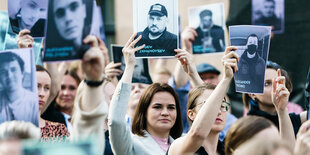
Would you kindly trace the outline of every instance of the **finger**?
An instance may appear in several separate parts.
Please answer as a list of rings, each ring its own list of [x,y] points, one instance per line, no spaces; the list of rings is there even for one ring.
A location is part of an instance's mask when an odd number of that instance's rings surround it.
[[[279,92],[283,90],[287,90],[286,89],[285,85],[281,84],[278,84],[276,91]]]
[[[287,91],[281,91],[280,93],[279,91],[278,97],[287,96],[289,95],[289,92]]]
[[[181,53],[188,52],[182,49],[175,49],[173,50],[177,53]]]
[[[99,48],[92,48],[90,49],[85,53],[83,57],[83,61],[90,61],[92,59],[97,59],[98,58],[99,59],[101,55],[100,50]]]
[[[237,59],[225,59],[227,60],[223,60],[230,63],[237,63]]]
[[[197,37],[198,35],[195,29],[193,28],[189,28],[188,31],[194,36],[192,37]]]
[[[96,37],[92,35],[88,35],[83,41],[84,44],[90,44],[92,48],[93,47],[97,47],[98,45],[98,41]]]
[[[276,78],[276,82],[279,84],[285,84],[285,77],[283,76],[278,77]]]
[[[237,49],[237,47],[232,46],[228,46],[225,51],[225,55],[232,51],[238,50]]]
[[[306,133],[310,125],[310,120],[308,120],[302,124],[298,132],[297,136],[298,136],[305,133],[305,131]]]
[[[225,62],[224,61],[224,66],[227,67],[231,67],[235,69],[236,72],[238,69],[236,64],[235,63]]]
[[[141,35],[137,38],[132,42],[131,41],[130,47],[134,47],[139,40],[140,42],[140,40],[142,37],[142,35]]]
[[[272,79],[272,83],[273,89],[272,90],[273,94],[276,92],[277,84],[275,81],[275,78]]]
[[[100,47],[107,48],[105,44],[101,38],[97,36],[96,37],[97,39]]]
[[[127,42],[124,47],[128,47],[132,41],[133,41],[137,34],[138,33],[136,33],[132,34],[132,35]]]
[[[26,29],[24,29],[20,31],[18,35],[18,37],[21,37],[27,34],[30,34],[31,33],[30,30]]]
[[[144,48],[145,46],[145,44],[142,45],[137,47],[133,49],[134,52],[138,51]]]

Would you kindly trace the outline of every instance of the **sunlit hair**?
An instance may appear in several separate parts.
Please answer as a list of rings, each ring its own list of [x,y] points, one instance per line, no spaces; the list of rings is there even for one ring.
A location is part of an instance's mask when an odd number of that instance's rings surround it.
[[[232,124],[227,133],[225,141],[225,154],[227,155],[231,155],[239,146],[247,141],[253,137],[258,133],[263,130],[275,126],[271,121],[265,118],[257,116],[247,116],[237,120],[237,121]]]
[[[187,111],[189,110],[193,110],[197,105],[198,104],[197,102],[197,98],[202,95],[205,90],[214,90],[216,87],[217,86],[212,84],[206,83],[205,83],[202,85],[192,89],[189,93],[188,96]],[[193,121],[187,116],[187,118],[189,125],[191,125]]]
[[[159,92],[167,92],[171,94],[174,98],[176,106],[176,109],[177,115],[175,123],[171,129],[170,130],[170,136],[174,138],[175,139],[181,136],[183,129],[181,115],[179,100],[177,95],[175,91],[172,87],[167,84],[163,83],[153,83],[145,90],[140,99],[135,112],[132,124],[132,132],[137,135],[141,136],[145,136],[145,134],[144,130],[146,130],[147,126],[147,110],[150,105],[151,102],[154,95]]]

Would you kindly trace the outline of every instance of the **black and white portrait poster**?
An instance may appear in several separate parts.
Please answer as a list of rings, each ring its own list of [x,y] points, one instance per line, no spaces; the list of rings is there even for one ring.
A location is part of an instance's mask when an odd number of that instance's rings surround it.
[[[105,42],[106,38],[105,33],[104,24],[103,20],[102,15],[101,7],[97,5],[96,0],[94,0],[94,4],[93,15],[92,25],[90,34],[93,35],[97,36],[102,40]]]
[[[235,46],[239,49],[235,51],[239,55],[238,70],[234,75],[235,85],[237,92],[247,93],[264,94],[264,82],[266,66],[266,63],[268,59],[269,49],[271,30],[271,26],[251,26],[244,25],[240,26],[229,26],[229,34],[231,46]]]
[[[83,44],[83,40],[86,36],[90,34],[93,14],[93,0],[49,0],[48,15],[48,22],[46,30],[46,37],[44,55],[43,61],[55,61],[70,60],[81,59],[86,51],[90,46]]]
[[[273,33],[278,34],[284,33],[285,11],[285,0],[252,0],[252,24],[255,25],[267,26],[271,26],[273,27],[272,29]]]
[[[17,39],[18,35],[14,33],[10,27],[9,25],[8,27],[7,32],[5,36],[5,39],[4,50],[14,49],[18,49]],[[33,50],[35,58],[35,64],[40,65],[42,65],[43,64],[42,59],[42,45],[43,39],[41,38],[34,38],[33,46]],[[10,26],[10,23],[8,23],[9,24]]]
[[[0,50],[4,50],[5,44],[5,37],[7,32],[7,28],[9,24],[8,13],[4,11],[0,11]]]
[[[31,31],[30,35],[33,37],[44,37],[44,32],[46,22],[47,14],[47,10],[48,0],[8,0],[8,10],[11,27],[14,33],[18,34],[20,30],[27,29]]]
[[[178,0],[134,0],[134,7],[133,5],[134,11],[134,32],[138,33],[137,37],[142,34],[142,39],[135,46],[140,46],[146,44],[144,48],[136,53],[136,57],[171,57],[175,55],[174,49],[178,49],[178,31],[179,33],[178,26]]]
[[[219,52],[223,52],[225,49],[225,35],[224,31],[226,26],[225,22],[224,3],[216,3],[214,4],[207,5],[191,8],[189,10],[189,26],[196,29],[197,36],[193,42],[192,41],[193,47],[193,54],[199,54]]]
[[[36,76],[35,62],[34,58],[34,54],[31,48],[23,48],[25,49],[20,49],[1,51],[0,54],[0,123],[7,121],[16,120],[20,120],[30,122],[38,126],[39,110]]]
[[[133,84],[134,83],[139,83],[152,84],[152,80],[150,75],[149,72],[149,68],[148,59],[136,59],[136,63],[132,79]],[[117,45],[111,45],[112,53],[112,61],[115,63],[121,62],[122,64],[120,68],[118,69],[121,69],[123,72],[125,69],[125,63],[122,52],[123,46]],[[117,78],[120,80],[122,76],[122,74]]]

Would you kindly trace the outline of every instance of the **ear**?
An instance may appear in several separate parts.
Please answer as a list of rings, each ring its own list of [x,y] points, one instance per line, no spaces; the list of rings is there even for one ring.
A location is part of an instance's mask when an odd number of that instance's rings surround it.
[[[190,109],[190,110],[187,111],[187,114],[191,121],[193,122],[196,115],[196,112],[195,111]]]

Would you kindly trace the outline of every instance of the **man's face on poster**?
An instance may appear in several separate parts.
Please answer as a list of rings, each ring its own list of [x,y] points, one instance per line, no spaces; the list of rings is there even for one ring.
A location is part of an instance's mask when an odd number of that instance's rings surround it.
[[[274,15],[275,9],[275,3],[271,1],[264,1],[263,8],[262,10],[263,16],[269,18],[267,17],[272,17]]]
[[[254,54],[257,50],[258,46],[258,38],[254,36],[250,36],[248,39],[247,44],[247,50],[250,54]]]
[[[17,60],[13,60],[15,61],[5,62],[1,64],[0,65],[0,80],[2,87],[6,90],[4,91],[10,92],[18,90],[22,85],[23,74],[21,70],[20,66]]]
[[[20,12],[22,25],[26,28],[31,29],[40,18],[42,18],[46,17],[47,9],[47,5],[48,1],[46,0],[21,0],[21,8]]]
[[[205,16],[201,18],[200,17],[201,23],[204,29],[210,28],[212,25],[213,21],[212,20],[212,16],[207,16],[209,15]]]
[[[167,22],[167,16],[163,15],[165,16],[159,16],[155,14],[149,14],[148,16],[147,25],[148,23],[148,28],[151,34],[156,36],[161,34],[166,28],[168,20]]]
[[[53,9],[54,15],[55,23],[58,30],[60,34],[64,39],[68,40],[72,40],[78,38],[83,35],[82,34],[84,25],[84,21],[86,16],[86,7],[82,0],[54,0],[54,11]]]

